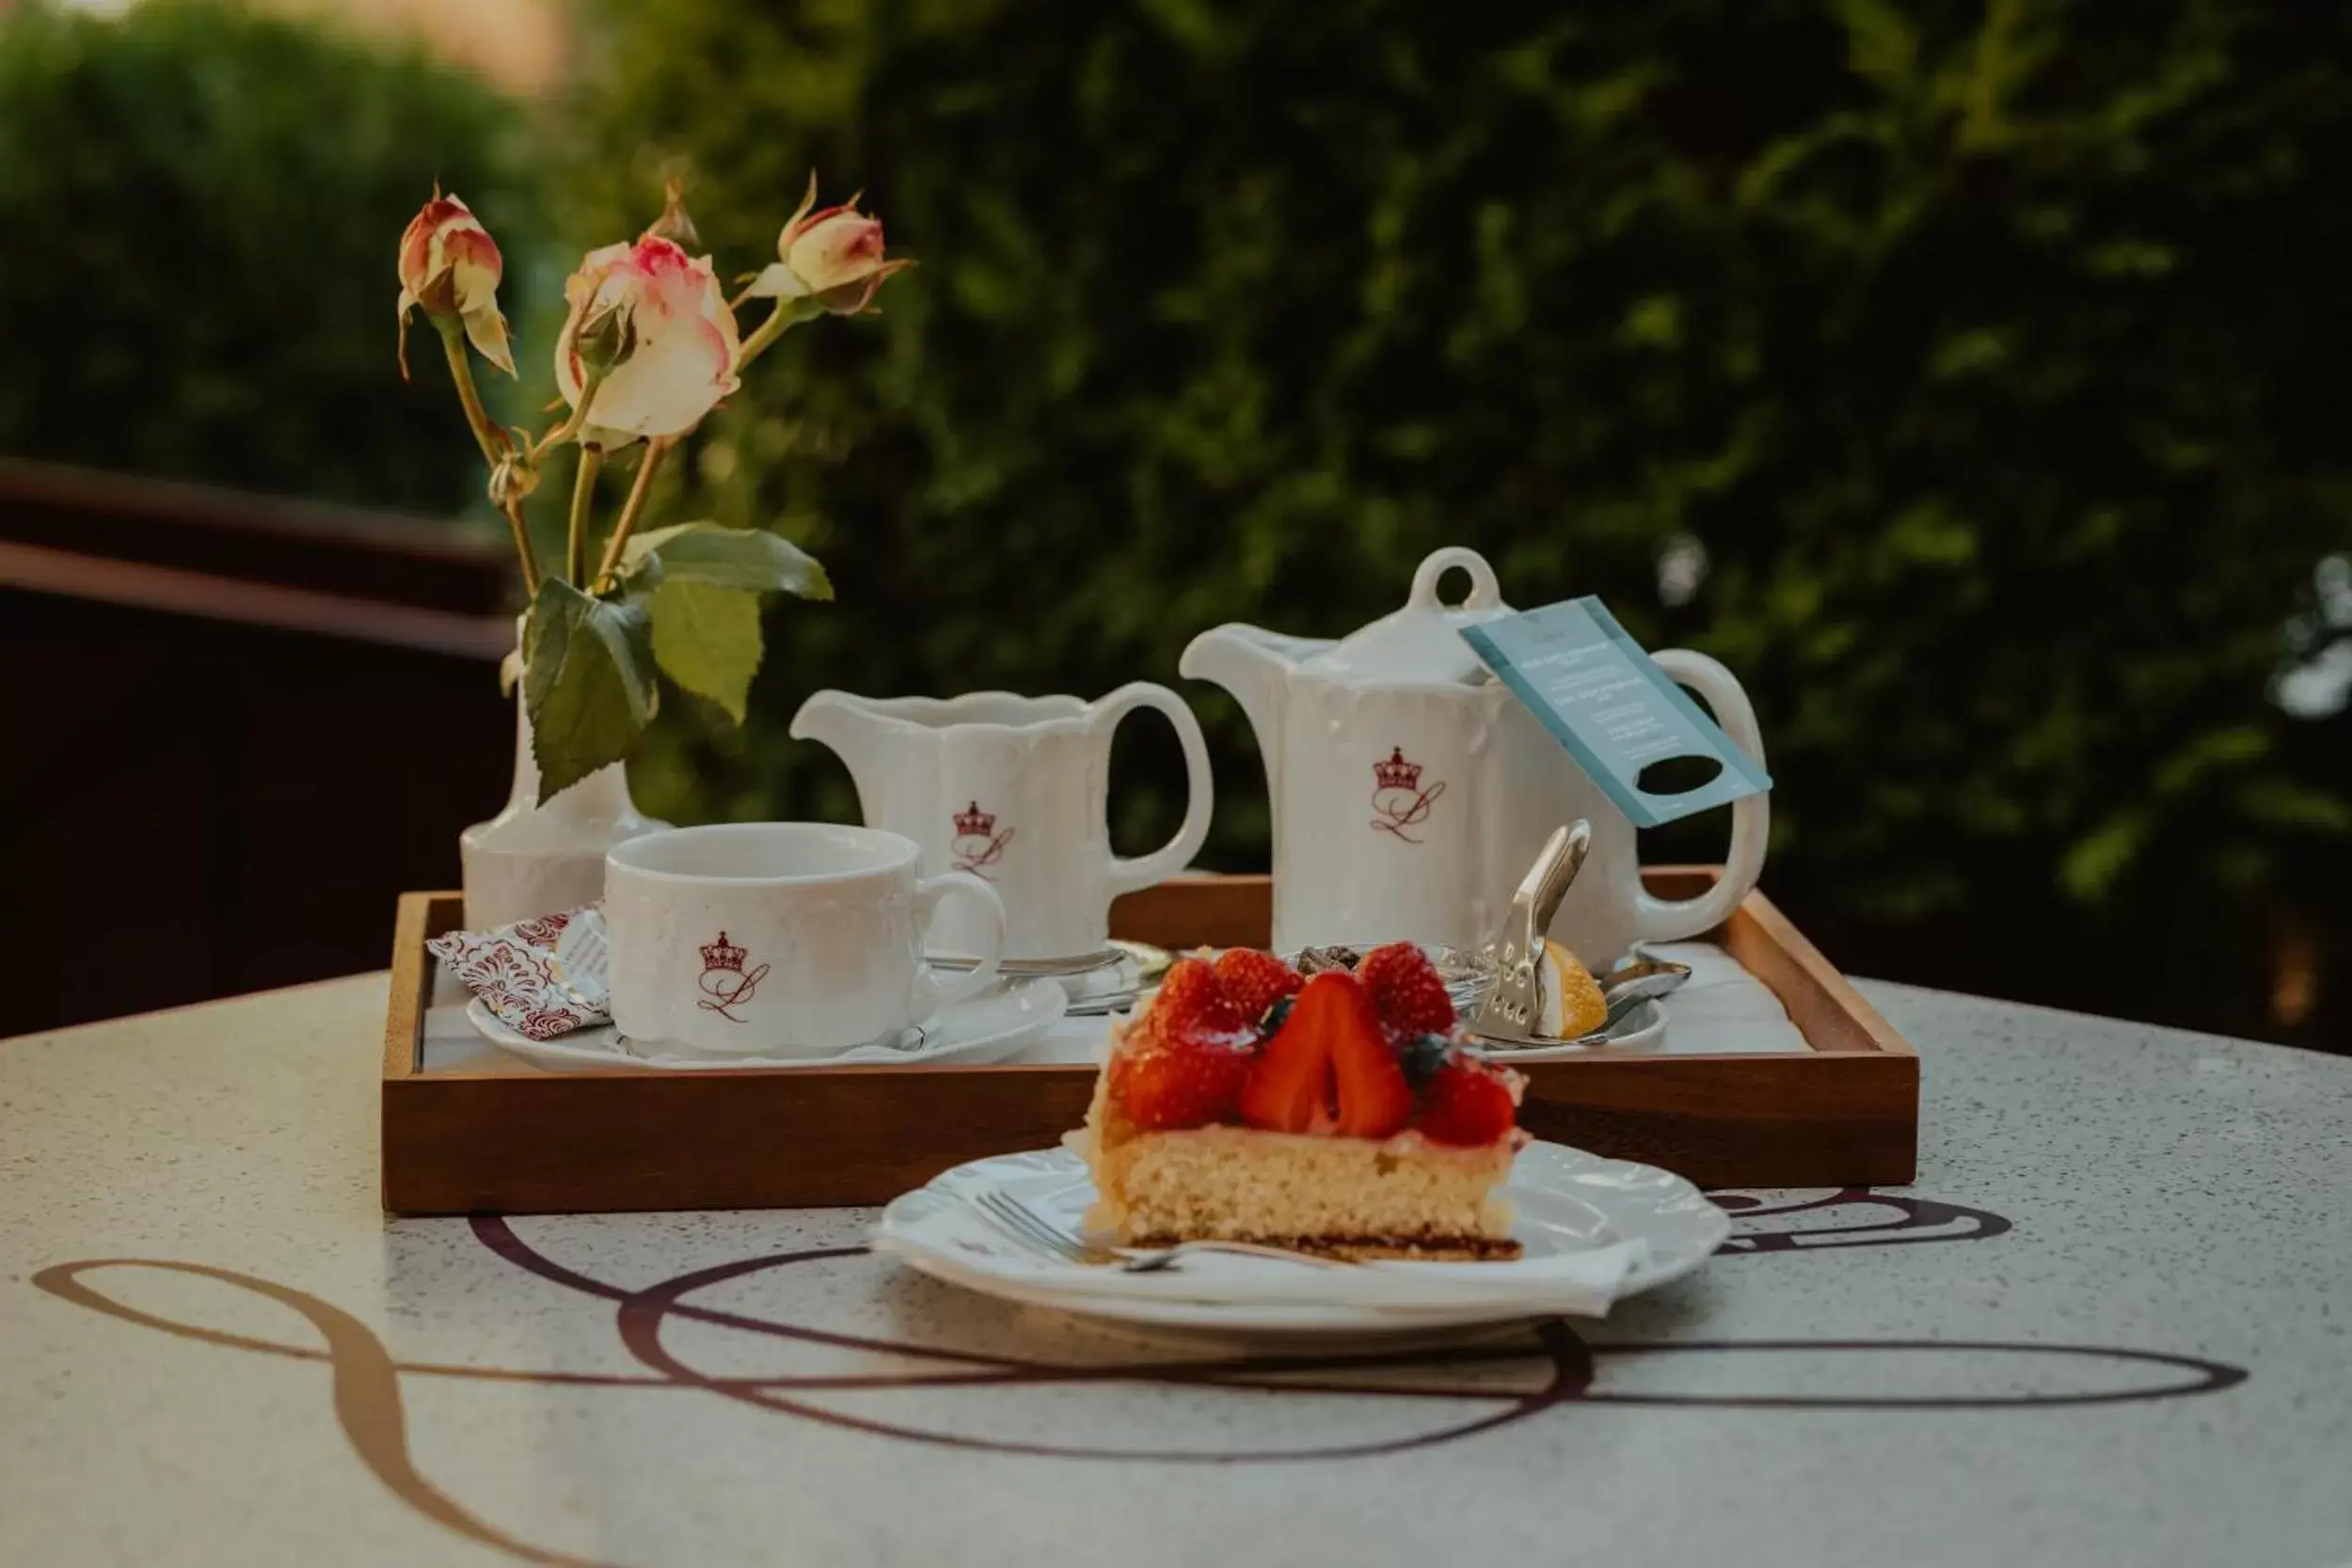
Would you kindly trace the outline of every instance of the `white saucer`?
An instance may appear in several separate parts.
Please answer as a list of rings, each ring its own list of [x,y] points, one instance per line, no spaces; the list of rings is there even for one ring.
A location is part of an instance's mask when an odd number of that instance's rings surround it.
[[[876,1226],[874,1246],[937,1278],[999,1297],[1126,1323],[1212,1333],[1393,1335],[1401,1331],[1508,1323],[1565,1313],[1587,1314],[1689,1274],[1708,1259],[1729,1233],[1730,1219],[1691,1183],[1663,1170],[1539,1141],[1519,1153],[1506,1188],[1523,1257],[1504,1263],[1373,1263],[1355,1269],[1320,1269],[1287,1261],[1196,1254],[1166,1273],[1123,1275],[1025,1251],[974,1204],[981,1190],[999,1188],[1068,1233],[1077,1233],[1096,1193],[1082,1161],[1067,1149],[1042,1150],[973,1161],[893,1201]],[[1610,1284],[1572,1277],[1586,1259]]]
[[[570,1072],[644,1069],[681,1070],[823,1068],[848,1065],[984,1064],[1001,1061],[1035,1041],[1059,1022],[1068,1006],[1067,993],[1057,981],[1041,977],[1014,984],[1001,991],[955,1005],[885,1039],[823,1057],[791,1058],[692,1053],[669,1042],[641,1042],[625,1037],[612,1023],[578,1030],[549,1040],[533,1040],[500,1022],[478,997],[465,1010],[468,1022],[492,1044],[548,1071]]]

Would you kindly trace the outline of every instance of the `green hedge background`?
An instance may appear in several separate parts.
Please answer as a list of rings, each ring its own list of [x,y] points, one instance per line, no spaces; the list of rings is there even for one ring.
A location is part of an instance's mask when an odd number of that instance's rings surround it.
[[[860,187],[923,266],[893,286],[883,319],[788,340],[700,450],[693,488],[724,516],[784,520],[834,572],[836,606],[781,606],[748,734],[675,703],[642,777],[656,806],[692,816],[853,811],[838,765],[780,732],[807,690],[1103,689],[1136,675],[1168,680],[1190,635],[1228,617],[1327,634],[1393,605],[1424,551],[1460,542],[1488,552],[1517,604],[1597,591],[1647,641],[1705,648],[1739,671],[1757,703],[1778,786],[1769,889],[1851,969],[2268,1034],[2280,968],[2344,960],[2352,721],[2289,719],[2267,696],[2321,559],[2352,544],[2352,483],[2339,393],[2352,242],[2352,12],[2287,3],[1878,6],[1854,0],[1677,0],[1645,6],[1136,3],[767,6],[736,0],[603,10],[599,71],[580,102],[593,150],[570,180],[581,231],[619,232],[649,215],[648,157],[684,154],[700,172],[695,210],[724,263],[754,265],[811,162],[834,191]],[[1263,865],[1267,811],[1253,746],[1231,704],[1197,688],[1221,776],[1216,863]],[[1139,745],[1120,837],[1138,843],[1173,823],[1169,758]],[[1685,603],[1662,602],[1660,560],[1708,562]],[[1657,853],[1708,853],[1713,825],[1673,834]]]
[[[883,316],[793,333],[665,479],[673,515],[780,523],[828,562],[838,601],[775,606],[749,727],[674,690],[633,774],[647,807],[682,819],[854,813],[846,772],[783,727],[807,691],[1104,690],[1136,676],[1170,682],[1188,637],[1227,618],[1333,634],[1393,606],[1428,549],[1477,546],[1521,606],[1598,592],[1639,636],[1722,657],[1755,696],[1778,786],[1768,890],[1849,970],[2342,1048],[2351,1037],[2352,715],[2282,711],[2273,683],[2352,636],[2352,467],[2337,389],[2352,316],[2352,12],[2292,0],[1661,1],[1646,4],[1012,0],[583,0],[577,88],[528,114],[436,69],[178,0],[153,0],[127,24],[11,20],[0,35],[0,211],[18,238],[0,275],[0,449],[445,509],[471,505],[481,481],[441,384],[390,373],[390,240],[437,174],[477,204],[505,246],[525,367],[545,363],[544,307],[569,254],[644,227],[666,166],[691,166],[693,211],[725,274],[759,266],[814,164],[831,198],[859,188],[920,267],[889,286]],[[1268,821],[1255,747],[1231,703],[1195,686],[1221,778],[1212,863],[1263,866]],[[1122,742],[1115,836],[1133,848],[1173,828],[1178,764],[1163,735]],[[1713,853],[1720,821],[1654,834],[1653,859]]]
[[[0,453],[437,513],[486,506],[477,451],[462,423],[453,423],[446,379],[428,338],[416,386],[403,386],[393,366],[395,241],[437,180],[463,195],[499,236],[509,259],[508,314],[528,316],[560,294],[561,272],[545,226],[540,125],[485,84],[425,58],[220,4],[148,0],[117,19],[33,1],[0,21]],[[521,417],[520,388],[491,390],[502,417]]]

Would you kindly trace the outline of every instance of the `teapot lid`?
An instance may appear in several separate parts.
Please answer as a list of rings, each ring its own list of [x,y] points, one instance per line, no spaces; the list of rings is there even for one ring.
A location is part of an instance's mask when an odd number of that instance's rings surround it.
[[[1393,682],[1425,684],[1476,684],[1491,677],[1458,629],[1514,613],[1502,600],[1494,572],[1485,557],[1467,547],[1449,546],[1432,553],[1418,566],[1406,606],[1369,624],[1303,662],[1301,668],[1342,682]],[[1458,567],[1470,575],[1471,592],[1457,605],[1445,605],[1438,596],[1438,583],[1446,572]]]

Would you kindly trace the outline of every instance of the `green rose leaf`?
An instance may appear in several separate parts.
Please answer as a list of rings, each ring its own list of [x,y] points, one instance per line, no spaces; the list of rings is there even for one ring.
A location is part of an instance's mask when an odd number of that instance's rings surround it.
[[[650,643],[649,618],[643,605],[627,599],[597,599],[554,577],[543,578],[529,618],[524,677],[525,702],[532,721],[533,757],[540,770],[539,803],[604,767],[622,760],[655,713],[659,695]]]
[[[624,570],[640,589],[682,582],[751,593],[785,592],[805,598],[831,599],[833,591],[821,563],[782,536],[763,530],[727,528],[707,520],[677,525],[635,535],[624,550]]]
[[[759,594],[673,575],[665,578],[649,596],[653,654],[661,670],[680,687],[716,702],[738,725],[745,720],[749,688],[762,658]]]

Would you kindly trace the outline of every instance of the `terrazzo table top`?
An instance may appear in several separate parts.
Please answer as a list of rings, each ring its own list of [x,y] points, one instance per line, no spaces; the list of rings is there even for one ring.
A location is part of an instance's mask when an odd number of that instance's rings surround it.
[[[2223,1564],[2330,1568],[2352,1562],[2352,1061],[1884,985],[1863,988],[1922,1055],[1921,1180],[1902,1192],[1728,1193],[1736,1241],[1696,1275],[1613,1315],[1451,1346],[1278,1359],[1263,1348],[1142,1339],[957,1292],[863,1252],[868,1211],[388,1221],[375,1196],[380,974],[0,1043],[0,1564]]]

